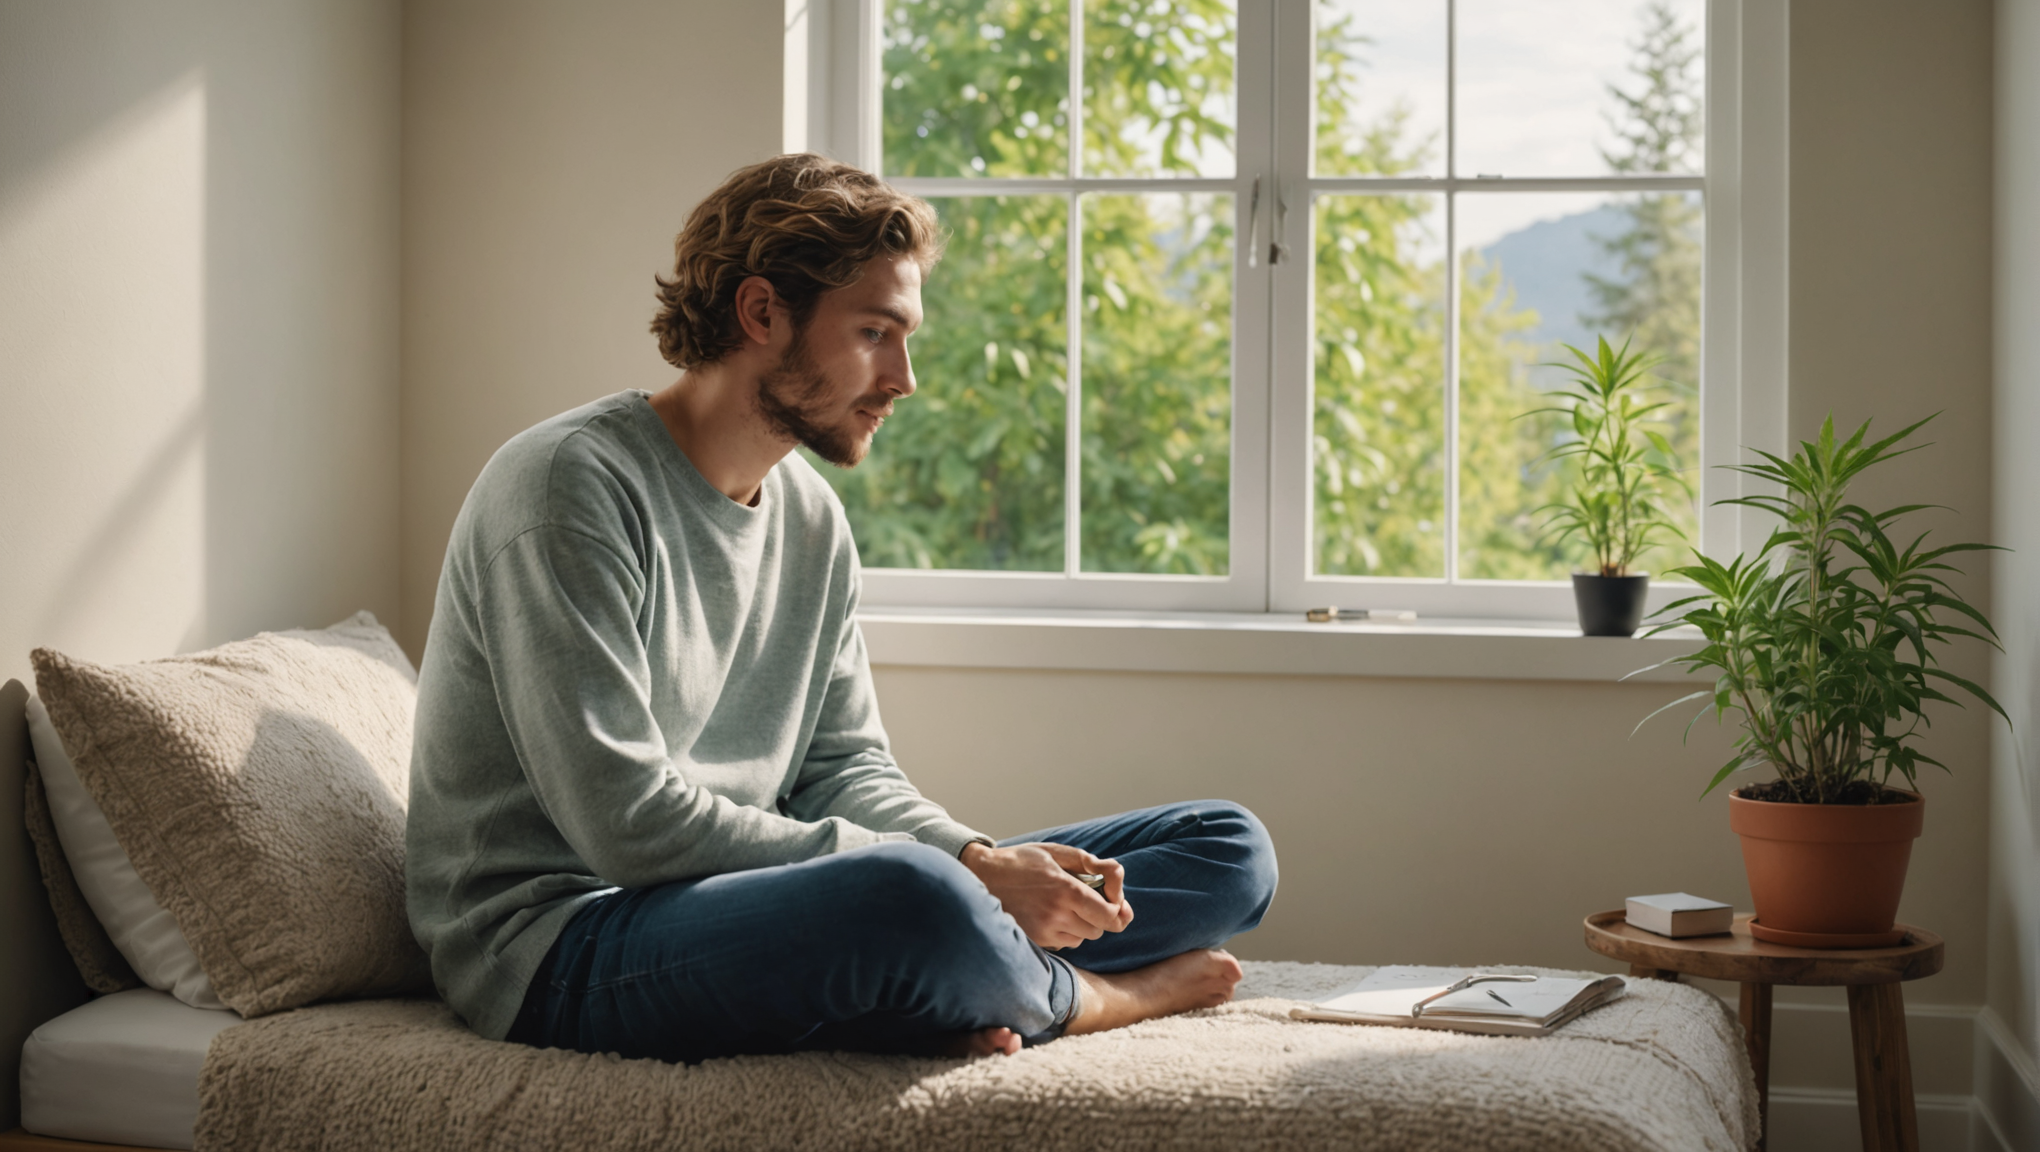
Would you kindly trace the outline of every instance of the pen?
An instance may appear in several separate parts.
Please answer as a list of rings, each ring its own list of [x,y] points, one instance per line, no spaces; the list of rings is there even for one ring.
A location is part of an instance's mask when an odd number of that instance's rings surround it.
[[[1310,608],[1306,612],[1307,621],[1317,623],[1330,623],[1364,621],[1414,621],[1417,617],[1417,612],[1404,610],[1362,609],[1342,609],[1337,607]]]

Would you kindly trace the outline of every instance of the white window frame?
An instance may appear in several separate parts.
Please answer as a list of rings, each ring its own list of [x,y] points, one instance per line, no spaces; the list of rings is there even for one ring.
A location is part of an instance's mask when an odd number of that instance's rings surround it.
[[[1312,36],[1288,31],[1313,22],[1313,0],[1241,0],[1236,176],[1225,179],[900,179],[901,189],[923,195],[1062,193],[1182,190],[1228,192],[1236,205],[1230,576],[1214,577],[1082,573],[1077,545],[1080,378],[1073,368],[1068,401],[1067,570],[1055,574],[866,568],[863,601],[874,608],[1031,609],[1291,614],[1319,605],[1416,609],[1424,618],[1563,621],[1573,616],[1571,589],[1562,583],[1310,575],[1311,200],[1321,192],[1447,191],[1700,190],[1705,200],[1701,422],[1702,548],[1714,556],[1761,546],[1764,528],[1741,510],[1714,502],[1745,492],[1743,479],[1719,466],[1739,461],[1743,445],[1781,452],[1786,443],[1787,0],[1708,0],[1706,175],[1562,179],[1311,177]],[[784,148],[817,151],[878,171],[880,134],[880,0],[786,0]],[[1456,257],[1448,296],[1448,405],[1456,404]],[[1456,443],[1448,442],[1447,516],[1456,522]],[[1287,260],[1247,259],[1255,244],[1286,246]],[[1080,347],[1081,307],[1072,288],[1070,347]],[[1070,139],[1081,140],[1081,102],[1072,91]],[[1676,587],[1653,586],[1652,608],[1680,594]],[[1457,254],[1448,224],[1447,252]]]

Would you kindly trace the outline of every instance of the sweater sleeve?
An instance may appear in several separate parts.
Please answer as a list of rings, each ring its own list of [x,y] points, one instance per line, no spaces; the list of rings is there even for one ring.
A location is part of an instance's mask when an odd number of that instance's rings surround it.
[[[955,857],[972,841],[995,847],[993,839],[950,818],[945,809],[921,795],[894,761],[880,717],[866,649],[856,618],[855,592],[840,623],[829,678],[814,732],[786,808],[795,817],[807,820],[842,818],[882,833],[906,833]],[[857,577],[852,561],[853,589]]]
[[[732,801],[689,781],[689,765],[669,749],[650,703],[651,669],[636,622],[646,594],[640,569],[601,539],[549,524],[526,530],[491,558],[482,576],[477,619],[500,710],[521,767],[543,811],[582,860],[607,882],[630,887],[801,861],[906,835],[886,835],[837,815],[801,820]]]

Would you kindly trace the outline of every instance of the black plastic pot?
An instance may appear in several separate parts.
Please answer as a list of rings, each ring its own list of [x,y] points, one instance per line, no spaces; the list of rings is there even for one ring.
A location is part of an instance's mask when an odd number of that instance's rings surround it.
[[[1648,573],[1611,577],[1579,572],[1571,574],[1581,632],[1586,636],[1633,636],[1642,621],[1649,580]]]

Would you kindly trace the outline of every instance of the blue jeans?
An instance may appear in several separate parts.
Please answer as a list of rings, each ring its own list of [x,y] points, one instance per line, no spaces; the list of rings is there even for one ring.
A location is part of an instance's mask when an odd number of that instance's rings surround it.
[[[1014,837],[1002,845],[1044,841],[1071,845],[1122,862],[1135,917],[1128,928],[1053,954],[1032,944],[971,871],[939,848],[891,842],[799,863],[607,893],[576,913],[540,966],[508,1039],[526,1044],[688,1062],[739,1054],[824,1049],[900,1052],[928,1051],[942,1037],[992,1026],[1011,1027],[1030,1045],[1059,1037],[1076,1007],[1076,977],[1070,965],[1107,973],[1139,968],[1191,949],[1213,947],[1259,923],[1273,897],[1278,873],[1272,843],[1258,819],[1237,804],[1209,801],[1156,807]]]

